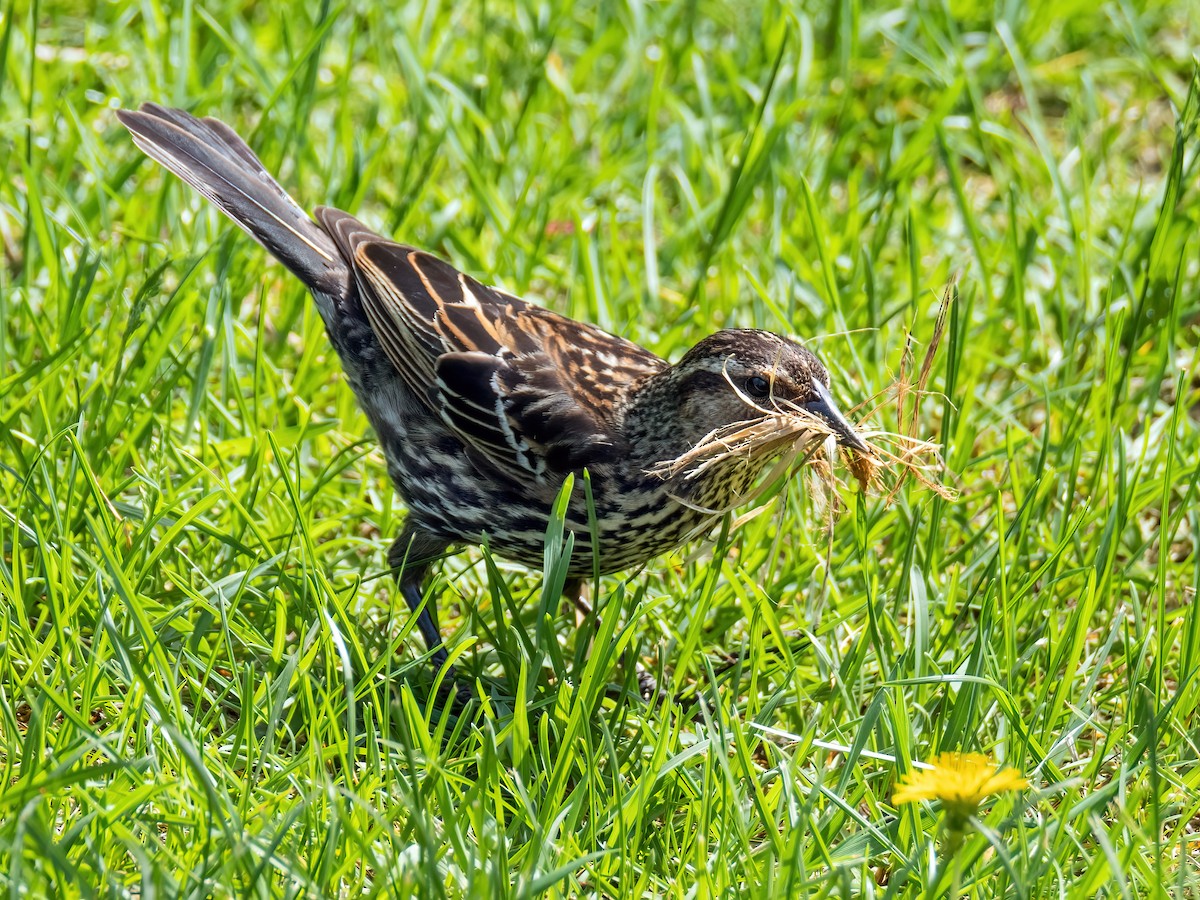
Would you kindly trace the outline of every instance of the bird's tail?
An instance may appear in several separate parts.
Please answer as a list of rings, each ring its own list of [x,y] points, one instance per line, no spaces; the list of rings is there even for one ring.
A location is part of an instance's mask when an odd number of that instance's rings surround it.
[[[118,110],[117,115],[139,148],[207,197],[313,290],[336,299],[347,295],[351,273],[332,240],[274,180],[255,154],[231,128],[214,118],[200,119],[184,111],[146,103],[138,111]]]

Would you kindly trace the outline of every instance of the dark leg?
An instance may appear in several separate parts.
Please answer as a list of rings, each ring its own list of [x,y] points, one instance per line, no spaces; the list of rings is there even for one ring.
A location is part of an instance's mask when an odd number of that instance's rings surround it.
[[[418,616],[417,625],[427,646],[431,651],[431,661],[436,669],[440,669],[446,662],[448,655],[442,642],[439,627],[436,620],[436,610],[432,596]],[[401,582],[400,589],[410,609],[415,611],[424,600],[421,583]]]
[[[432,561],[441,557],[449,546],[448,542],[429,534],[408,523],[388,551],[388,562],[395,575],[399,587],[410,610],[415,611],[421,606],[423,599],[423,583]],[[447,657],[438,626],[435,600],[431,596],[418,616],[417,624],[428,648],[432,653],[432,663],[439,669],[445,664]]]

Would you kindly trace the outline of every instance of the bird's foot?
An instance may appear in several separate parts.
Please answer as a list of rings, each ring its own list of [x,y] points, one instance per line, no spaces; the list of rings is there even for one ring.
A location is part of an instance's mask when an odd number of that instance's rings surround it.
[[[657,700],[659,704],[666,704],[671,698],[667,691],[659,687],[657,680],[653,674],[640,662],[635,662],[635,676],[637,680],[640,695],[644,701],[649,702]]]
[[[431,661],[433,668],[437,696],[442,706],[447,702],[452,704],[451,709],[456,713],[461,713],[474,697],[471,684],[460,677],[455,666],[449,664],[447,654],[443,648],[439,648],[432,656]]]

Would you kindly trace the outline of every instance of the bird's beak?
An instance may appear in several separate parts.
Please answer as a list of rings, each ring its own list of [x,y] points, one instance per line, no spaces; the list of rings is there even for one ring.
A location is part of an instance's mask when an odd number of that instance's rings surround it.
[[[839,444],[863,453],[870,452],[867,444],[858,436],[853,427],[840,412],[827,388],[820,381],[813,379],[813,386],[818,399],[803,405],[805,409],[825,420],[835,433]]]

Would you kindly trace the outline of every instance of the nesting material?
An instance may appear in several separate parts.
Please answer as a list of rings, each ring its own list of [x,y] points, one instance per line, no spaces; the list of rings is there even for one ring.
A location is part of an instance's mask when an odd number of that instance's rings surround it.
[[[856,430],[870,450],[865,453],[837,446],[835,431],[822,419],[802,409],[770,410],[754,405],[762,414],[759,418],[713,431],[685,454],[659,465],[653,472],[666,479],[679,475],[689,481],[701,477],[712,468],[737,460],[748,461],[763,457],[775,460],[770,469],[750,491],[733,498],[728,505],[730,509],[750,504],[782,478],[803,466],[812,467],[825,482],[833,479],[837,462],[843,462],[862,490],[883,493],[890,499],[908,478],[913,478],[924,487],[947,499],[954,499],[957,493],[938,480],[944,468],[937,443],[906,435],[874,429]]]
[[[881,492],[890,501],[909,477],[946,500],[956,499],[958,492],[941,481],[946,471],[937,442],[916,437],[918,411],[947,320],[947,313],[958,295],[954,279],[945,288],[931,338],[915,383],[909,379],[913,368],[913,342],[911,334],[907,338],[898,380],[883,394],[894,397],[896,417],[908,433],[856,427],[856,435],[869,447],[866,453],[836,444],[837,433],[825,420],[786,400],[772,397],[769,407],[758,404],[725,376],[742,400],[759,414],[757,418],[712,431],[687,453],[658,465],[652,472],[664,478],[679,476],[689,481],[700,477],[714,467],[741,460],[747,463],[757,459],[775,460],[768,472],[748,491],[732,498],[724,510],[705,510],[716,513],[751,504],[782,479],[801,467],[811,467],[825,483],[834,483],[836,464],[842,460],[862,491]],[[881,402],[866,415],[871,417],[885,405]],[[912,399],[907,417],[905,411],[907,399]]]

